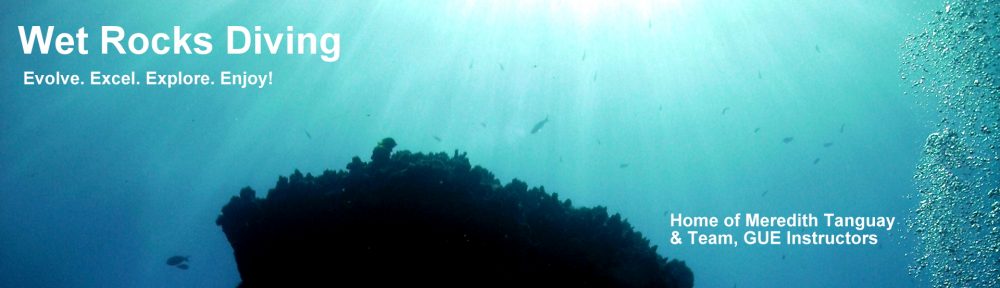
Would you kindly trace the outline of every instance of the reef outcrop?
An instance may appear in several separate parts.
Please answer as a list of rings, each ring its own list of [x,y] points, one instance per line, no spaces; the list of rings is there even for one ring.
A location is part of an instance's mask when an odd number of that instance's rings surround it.
[[[244,188],[226,204],[217,220],[233,249],[243,287],[274,287],[356,285],[371,286],[424,284],[472,287],[508,285],[520,287],[545,285],[607,287],[693,287],[693,274],[683,261],[670,260],[658,255],[655,247],[618,214],[609,216],[604,207],[574,207],[569,200],[560,200],[558,194],[545,192],[543,188],[529,188],[527,184],[516,179],[503,186],[486,168],[471,166],[465,154],[391,152],[397,143],[387,137],[376,146],[368,163],[355,156],[345,170],[327,171],[318,176],[296,172],[287,177],[281,176],[265,198],[258,198],[251,188]]]

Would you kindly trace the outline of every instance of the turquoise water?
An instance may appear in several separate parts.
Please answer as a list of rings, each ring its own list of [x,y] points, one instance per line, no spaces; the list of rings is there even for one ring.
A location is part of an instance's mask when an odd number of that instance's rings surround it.
[[[604,205],[623,215],[668,257],[683,259],[694,272],[696,287],[930,287],[926,279],[908,275],[919,243],[902,225],[881,237],[879,245],[855,247],[743,247],[669,246],[668,212],[698,215],[821,213],[892,216],[907,224],[919,199],[913,177],[928,135],[940,128],[936,109],[905,92],[914,90],[900,75],[907,36],[926,30],[935,13],[947,7],[941,1],[807,1],[669,1],[620,3],[560,1],[437,1],[259,2],[245,3],[23,3],[2,17],[3,96],[0,100],[0,262],[0,287],[232,287],[240,281],[229,245],[214,220],[225,202],[247,184],[261,192],[294,169],[315,173],[343,167],[354,155],[366,156],[377,141],[389,135],[408,151],[467,151],[471,162],[489,168],[504,182],[516,177],[587,206]],[[112,25],[150,34],[181,26],[190,33],[207,32],[219,38],[212,55],[22,55],[17,25],[54,25],[63,31]],[[258,90],[227,87],[26,87],[20,81],[25,70],[87,74],[91,69],[114,73],[155,70],[167,73],[274,72],[273,85]],[[262,26],[265,31],[282,32],[289,25],[302,32],[342,34],[340,61],[326,64],[316,55],[225,55],[223,39],[226,25]],[[191,269],[183,271],[163,264],[167,256],[190,255]],[[533,125],[547,117],[550,121],[534,134]]]

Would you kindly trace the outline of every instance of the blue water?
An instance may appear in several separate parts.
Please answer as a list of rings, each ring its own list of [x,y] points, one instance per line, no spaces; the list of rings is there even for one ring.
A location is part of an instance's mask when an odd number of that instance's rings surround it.
[[[670,246],[666,212],[721,216],[749,212],[780,214],[809,213],[896,216],[902,223],[916,204],[913,177],[927,135],[933,131],[934,112],[907,95],[899,75],[901,46],[907,35],[923,30],[932,12],[943,8],[941,1],[681,1],[612,3],[565,1],[398,1],[182,3],[140,3],[108,1],[87,4],[40,1],[9,5],[0,21],[2,92],[0,108],[0,287],[233,287],[240,281],[228,242],[214,221],[224,203],[246,185],[263,192],[293,168],[312,173],[343,168],[353,155],[367,156],[378,140],[391,135],[408,151],[467,151],[471,162],[491,169],[502,181],[518,178],[586,206],[602,205],[622,214],[667,257],[684,259],[694,272],[696,287],[910,287],[926,285],[907,274],[915,244],[900,222],[874,246],[750,247]],[[178,25],[191,32],[208,32],[218,38],[212,55],[22,55],[17,25],[54,25],[67,32],[86,25],[94,38],[99,25],[120,25],[130,32],[160,33]],[[27,87],[20,83],[24,70],[66,73],[156,71],[214,74],[221,70],[274,73],[274,85],[260,89],[225,87]],[[329,64],[312,55],[225,55],[225,25],[259,25],[275,33],[292,24],[298,32],[341,32],[341,60]],[[182,271],[164,264],[166,257],[190,254],[191,270]],[[530,133],[535,123],[548,117],[550,121],[536,133]]]

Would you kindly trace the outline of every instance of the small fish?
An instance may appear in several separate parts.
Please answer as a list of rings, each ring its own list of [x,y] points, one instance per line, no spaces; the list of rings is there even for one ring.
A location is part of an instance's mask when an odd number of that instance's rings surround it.
[[[814,165],[819,163],[820,162],[820,158],[816,158],[813,162]]]
[[[365,117],[369,117],[372,115],[369,113],[365,115],[367,116]]]
[[[834,143],[832,142],[827,142],[823,144],[823,147],[827,148],[833,146]]]
[[[783,260],[785,260],[786,259],[786,255],[784,253],[781,258]]]
[[[619,168],[625,168],[629,167],[630,164],[628,163],[623,163],[619,165]]]
[[[304,131],[306,136],[307,136],[308,139],[312,139],[312,138],[311,134],[307,131]]]
[[[842,132],[843,134],[844,130],[846,124],[842,124],[839,131],[840,131],[841,134]]]
[[[594,72],[592,80],[592,82],[596,82],[597,78],[597,72]]]
[[[761,71],[758,71],[758,79],[762,79],[762,75]]]
[[[663,104],[659,105],[658,110],[661,111],[663,110],[663,105],[661,105]]]
[[[178,256],[173,256],[167,259],[166,264],[171,266],[175,266],[181,264],[188,261],[189,260],[189,256],[182,256],[176,255]]]
[[[582,57],[581,56],[581,61],[585,61],[587,57],[587,55],[586,51],[584,51]]]
[[[485,122],[481,122],[480,125],[485,128],[487,126]]]
[[[498,63],[498,65],[501,71],[504,71],[505,69],[503,64],[502,63]]]
[[[648,21],[648,28],[651,29],[652,27],[652,23],[651,19],[649,20]]]
[[[180,264],[176,266],[178,268],[182,270],[188,270],[189,268],[188,264]]]
[[[720,114],[725,115],[726,113],[726,112],[731,108],[727,107],[725,107],[722,109],[722,113]]]
[[[549,120],[548,116],[545,116],[547,117],[543,120],[536,123],[531,130],[530,133],[533,134],[537,133],[540,130],[546,125]]]
[[[761,193],[761,197],[766,196],[768,194],[769,190],[766,190]]]
[[[468,67],[468,69],[472,69],[474,65],[474,60],[470,60]]]
[[[441,138],[435,135],[436,136],[432,136],[434,140],[435,139],[437,142],[441,142],[442,141]]]
[[[820,47],[817,45],[819,44],[815,45],[815,47],[814,47],[816,52],[818,53],[821,52]]]
[[[536,63],[535,66],[534,64],[532,68],[538,68],[538,66]]]
[[[788,143],[792,142],[794,139],[794,137],[784,137],[782,141],[787,144]]]
[[[599,145],[603,144],[601,143],[603,142],[599,139],[596,139],[596,143]]]
[[[755,134],[759,132],[761,128],[758,127],[754,129],[753,132],[754,134],[755,132]]]

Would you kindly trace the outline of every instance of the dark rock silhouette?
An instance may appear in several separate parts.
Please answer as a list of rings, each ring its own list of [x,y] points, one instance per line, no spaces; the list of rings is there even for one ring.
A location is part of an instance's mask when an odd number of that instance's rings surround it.
[[[254,190],[246,187],[226,205],[217,220],[233,249],[243,287],[323,287],[337,285],[373,287],[426,285],[476,287],[490,286],[537,287],[541,285],[607,287],[693,287],[693,274],[683,261],[668,260],[657,254],[655,247],[618,214],[609,216],[605,207],[573,207],[571,202],[515,179],[504,186],[485,168],[471,166],[465,154],[392,152],[396,142],[387,137],[373,150],[372,161],[367,163],[355,156],[346,170],[326,171],[320,176],[302,175],[298,170],[288,177],[280,177],[265,199],[257,198]]]

